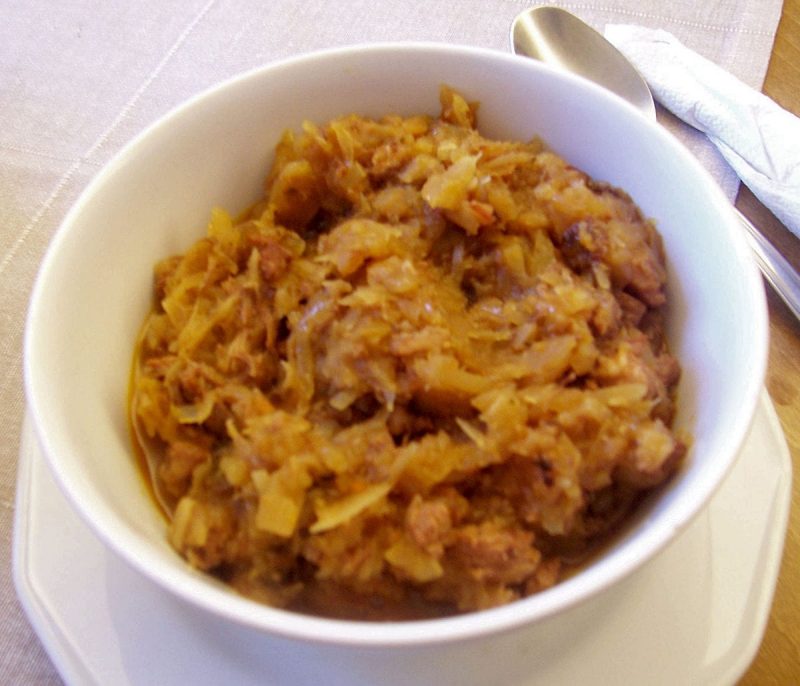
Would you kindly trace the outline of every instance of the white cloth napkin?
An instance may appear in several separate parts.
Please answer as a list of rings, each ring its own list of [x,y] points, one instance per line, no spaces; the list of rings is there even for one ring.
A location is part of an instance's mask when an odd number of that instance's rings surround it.
[[[687,123],[706,134],[740,178],[767,207],[796,235],[800,237],[800,119],[782,108],[769,98],[751,88],[715,64],[686,47],[667,31],[636,26],[608,24],[604,34],[634,65],[648,83],[656,100]]]

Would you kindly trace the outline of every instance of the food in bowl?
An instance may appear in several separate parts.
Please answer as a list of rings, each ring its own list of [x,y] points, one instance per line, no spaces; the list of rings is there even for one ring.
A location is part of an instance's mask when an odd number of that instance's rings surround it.
[[[263,199],[234,220],[222,209],[213,210],[207,237],[155,267],[154,304],[138,340],[130,400],[131,421],[159,502],[169,518],[169,541],[191,564],[220,578],[245,595],[272,605],[320,615],[363,619],[438,616],[501,605],[551,586],[619,528],[643,494],[670,479],[685,454],[686,442],[671,429],[680,368],[664,337],[666,265],[657,228],[623,191],[592,179],[535,141],[523,143],[486,139],[476,129],[477,106],[449,88],[442,88],[440,117],[388,115],[378,120],[352,115],[284,134],[267,177]]]

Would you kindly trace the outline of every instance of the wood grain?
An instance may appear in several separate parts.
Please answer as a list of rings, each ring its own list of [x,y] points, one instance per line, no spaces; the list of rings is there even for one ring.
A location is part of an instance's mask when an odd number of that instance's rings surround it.
[[[771,343],[769,364],[766,385],[784,429],[792,456],[794,475],[790,519],[780,574],[767,629],[756,658],[739,683],[745,686],[800,684],[800,325],[778,297],[770,291],[769,298]],[[768,71],[763,90],[783,107],[800,116],[800,0],[785,0]],[[796,267],[800,270],[800,241],[763,207],[748,189],[742,188],[736,203],[740,210],[773,241]]]

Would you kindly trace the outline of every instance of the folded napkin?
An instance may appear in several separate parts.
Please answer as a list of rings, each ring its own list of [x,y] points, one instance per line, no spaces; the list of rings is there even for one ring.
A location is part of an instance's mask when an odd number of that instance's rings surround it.
[[[661,104],[687,123],[706,134],[740,178],[767,207],[796,235],[800,238],[800,119],[782,108],[769,98],[751,88],[715,64],[687,48],[668,32],[629,25],[607,25],[604,34],[634,65],[648,83],[655,97]]]

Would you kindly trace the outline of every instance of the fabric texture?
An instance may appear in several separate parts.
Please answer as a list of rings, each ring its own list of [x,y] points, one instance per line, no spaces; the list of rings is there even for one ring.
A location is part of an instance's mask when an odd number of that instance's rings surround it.
[[[328,2],[320,0],[178,0],[174,2],[122,2],[29,0],[3,3],[0,25],[0,323],[0,397],[3,441],[0,447],[0,615],[0,683],[27,684],[59,683],[58,677],[18,604],[11,576],[12,532],[20,428],[24,414],[22,342],[27,303],[39,263],[59,223],[93,176],[134,136],[181,101],[238,72],[302,52],[355,43],[415,40],[466,44],[507,51],[509,28],[515,15],[529,6],[528,0],[466,0],[457,3],[435,0],[420,3],[407,0]],[[754,89],[761,88],[781,10],[781,0],[718,0],[702,3],[692,0],[586,0],[579,2],[550,2],[569,9],[602,32],[606,24],[632,23],[665,30]],[[658,119],[696,153],[732,199],[739,180],[713,145],[701,134],[661,109]]]

